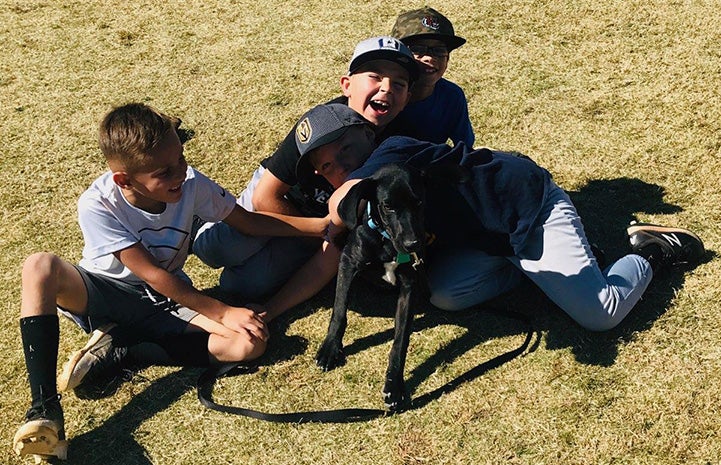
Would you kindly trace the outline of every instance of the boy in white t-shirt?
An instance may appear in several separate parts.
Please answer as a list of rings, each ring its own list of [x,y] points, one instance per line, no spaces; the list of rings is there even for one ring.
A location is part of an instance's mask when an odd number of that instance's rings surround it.
[[[223,221],[248,235],[291,236],[322,236],[329,222],[323,218],[303,218],[248,212],[236,204],[234,196],[186,164],[178,131],[179,119],[167,116],[146,105],[133,103],[116,108],[107,114],[100,125],[99,143],[110,169],[96,180],[81,196],[78,203],[79,221],[85,243],[81,262],[78,267],[50,253],[35,253],[25,260],[22,273],[21,333],[32,398],[31,406],[12,443],[18,455],[33,455],[43,459],[66,458],[67,450],[59,391],[74,389],[79,396],[83,388],[127,362],[129,345],[152,342],[160,359],[181,365],[203,365],[252,359],[261,355],[266,348],[268,333],[263,317],[246,308],[230,306],[197,291],[182,270],[188,253],[193,214],[207,221]],[[57,309],[70,316],[92,335],[85,347],[73,355],[56,382],[59,329]]]

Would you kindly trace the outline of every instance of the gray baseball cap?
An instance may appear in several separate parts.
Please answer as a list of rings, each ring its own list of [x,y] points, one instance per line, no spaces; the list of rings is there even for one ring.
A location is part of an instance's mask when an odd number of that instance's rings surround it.
[[[408,71],[411,82],[417,80],[419,73],[418,66],[410,49],[398,39],[388,36],[380,36],[367,39],[360,42],[355,49],[349,67],[349,74],[353,74],[361,65],[373,60],[388,60],[397,63],[403,67]]]
[[[295,140],[300,156],[296,165],[296,175],[299,180],[313,173],[313,168],[308,160],[308,154],[314,149],[326,144],[333,142],[343,136],[350,127],[362,125],[373,127],[372,123],[345,104],[335,103],[317,105],[304,114],[300,119],[295,128]]]

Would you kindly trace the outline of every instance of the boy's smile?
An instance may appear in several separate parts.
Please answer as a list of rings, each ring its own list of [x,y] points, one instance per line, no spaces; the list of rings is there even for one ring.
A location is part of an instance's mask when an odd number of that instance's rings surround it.
[[[416,84],[417,87],[434,86],[437,81],[441,79],[447,69],[449,60],[449,53],[446,44],[440,40],[430,39],[417,39],[408,44],[414,55],[420,71],[419,78]],[[445,50],[445,54],[441,52]]]
[[[182,196],[182,186],[186,178],[187,163],[183,154],[183,148],[175,131],[171,129],[163,139],[147,156],[145,165],[131,173],[114,170],[114,180],[123,190],[123,194],[129,203],[143,210],[153,213],[159,213],[165,210],[165,204],[178,202]]]

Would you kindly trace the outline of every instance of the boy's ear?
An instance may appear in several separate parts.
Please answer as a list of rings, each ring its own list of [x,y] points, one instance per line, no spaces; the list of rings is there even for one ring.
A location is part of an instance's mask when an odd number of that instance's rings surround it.
[[[130,181],[130,176],[126,172],[120,171],[114,171],[112,177],[115,184],[122,188],[129,188],[131,184]]]
[[[340,85],[342,94],[346,97],[350,97],[349,90],[350,85],[351,81],[351,77],[349,75],[345,75],[341,77],[340,81]]]

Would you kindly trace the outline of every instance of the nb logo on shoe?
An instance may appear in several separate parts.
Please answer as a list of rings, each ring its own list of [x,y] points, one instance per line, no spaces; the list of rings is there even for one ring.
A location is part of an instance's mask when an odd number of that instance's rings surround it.
[[[668,242],[672,245],[676,245],[680,247],[682,246],[680,239],[674,234],[661,234],[662,237]]]

